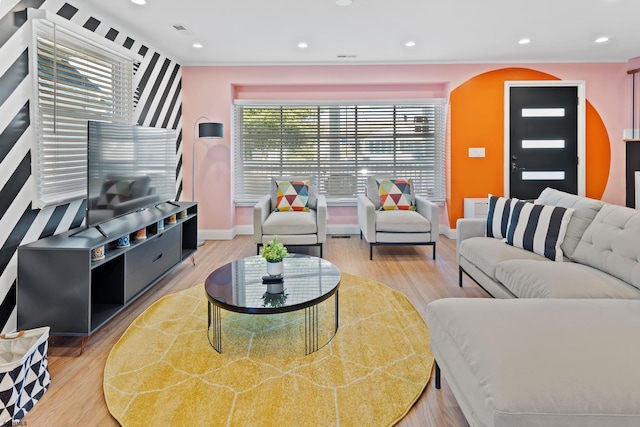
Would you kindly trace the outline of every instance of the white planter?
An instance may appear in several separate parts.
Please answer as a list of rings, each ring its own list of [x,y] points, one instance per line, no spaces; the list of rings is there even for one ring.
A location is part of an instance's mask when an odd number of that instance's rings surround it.
[[[277,276],[283,274],[283,261],[279,261],[281,262],[274,262],[276,263],[271,262],[267,262],[267,273],[271,276]]]

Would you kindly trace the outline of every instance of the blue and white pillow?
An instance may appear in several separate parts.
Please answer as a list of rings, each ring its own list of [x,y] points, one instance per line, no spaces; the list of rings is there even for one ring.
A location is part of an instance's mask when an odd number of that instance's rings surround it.
[[[560,247],[564,239],[569,221],[575,209],[555,206],[537,204],[521,201],[517,201],[512,205],[506,238],[506,242],[513,246],[528,250],[555,261],[563,261],[563,253]]]
[[[516,199],[500,197],[489,194],[489,203],[487,219],[487,226],[486,233],[487,237],[492,237],[500,239],[505,239],[507,235],[507,229],[512,205],[519,200]]]

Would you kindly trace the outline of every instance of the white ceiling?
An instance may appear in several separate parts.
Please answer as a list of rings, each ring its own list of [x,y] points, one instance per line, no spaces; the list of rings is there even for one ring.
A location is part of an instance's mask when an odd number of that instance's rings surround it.
[[[83,0],[82,10],[102,19],[123,33],[139,38],[182,65],[339,64],[447,63],[600,62],[623,61],[640,55],[640,0],[354,0],[350,7],[337,6],[334,0],[149,0],[143,7],[126,0]],[[596,44],[595,39],[602,36],[610,37],[608,43]],[[180,32],[172,27],[176,24],[183,25],[188,31]],[[517,44],[521,38],[531,38],[529,45]],[[300,49],[296,46],[301,40],[309,44],[308,48]],[[417,46],[409,48],[404,45],[407,40],[414,40]],[[203,43],[203,49],[192,48],[194,42]],[[337,58],[338,55],[358,55],[354,58]]]

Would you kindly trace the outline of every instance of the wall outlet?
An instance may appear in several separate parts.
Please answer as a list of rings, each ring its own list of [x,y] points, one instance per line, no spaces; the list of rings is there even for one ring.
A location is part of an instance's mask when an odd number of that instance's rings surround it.
[[[475,148],[469,148],[468,151],[468,155],[470,158],[473,157],[485,157],[485,148],[483,147],[477,147]]]

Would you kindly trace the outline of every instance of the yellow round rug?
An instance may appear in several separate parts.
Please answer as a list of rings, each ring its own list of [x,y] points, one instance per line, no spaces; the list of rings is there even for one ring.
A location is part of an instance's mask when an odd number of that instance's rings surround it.
[[[304,311],[269,315],[248,315],[222,311],[222,354],[216,353],[207,340],[207,302],[203,285],[161,298],[133,322],[110,352],[104,371],[104,394],[110,413],[124,426],[391,426],[404,416],[421,394],[431,375],[433,357],[428,346],[429,332],[423,319],[405,295],[378,282],[343,273],[339,293],[339,330],[331,342],[315,353],[304,356]],[[320,304],[320,323],[333,322],[334,297]]]

